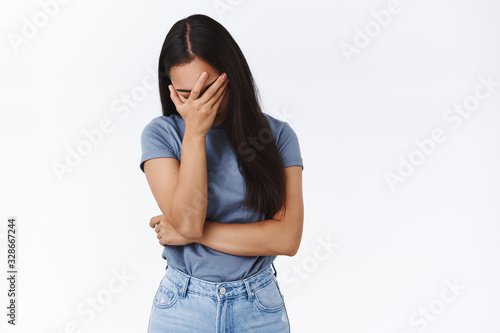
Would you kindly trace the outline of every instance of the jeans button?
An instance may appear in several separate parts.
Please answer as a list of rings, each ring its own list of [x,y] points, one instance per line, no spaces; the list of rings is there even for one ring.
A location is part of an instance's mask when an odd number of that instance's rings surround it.
[[[220,294],[223,294],[221,295],[225,294],[226,290],[226,288],[222,286],[219,290]]]

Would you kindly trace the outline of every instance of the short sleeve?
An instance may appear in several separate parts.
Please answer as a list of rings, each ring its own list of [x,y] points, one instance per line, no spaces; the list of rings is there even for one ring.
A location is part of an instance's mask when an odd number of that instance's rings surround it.
[[[283,163],[285,168],[291,166],[298,165],[302,167],[302,171],[304,168],[298,138],[296,134],[290,125],[286,121],[279,135],[277,146],[282,158]]]
[[[176,148],[175,150],[176,144],[175,131],[171,130],[163,124],[161,123],[159,118],[155,118],[148,123],[143,130],[141,136],[141,147],[142,153],[140,161],[140,168],[144,173],[144,162],[152,158],[171,157],[179,159]]]

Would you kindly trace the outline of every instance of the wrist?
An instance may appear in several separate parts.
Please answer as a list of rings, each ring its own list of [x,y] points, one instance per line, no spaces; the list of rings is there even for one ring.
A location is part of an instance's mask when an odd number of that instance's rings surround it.
[[[194,141],[201,141],[205,142],[206,138],[206,134],[204,133],[198,132],[194,130],[187,128],[186,128],[183,139],[184,140],[186,139]]]

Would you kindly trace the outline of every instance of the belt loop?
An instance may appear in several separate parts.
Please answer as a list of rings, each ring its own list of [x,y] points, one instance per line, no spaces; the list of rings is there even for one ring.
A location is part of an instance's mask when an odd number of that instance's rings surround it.
[[[249,302],[250,301],[254,300],[253,299],[254,294],[251,289],[250,286],[250,282],[249,284],[248,279],[244,279],[243,281],[245,285],[247,292]]]
[[[186,296],[188,286],[190,279],[191,276],[187,275],[187,276],[184,281],[182,288],[178,290],[180,297],[185,298]]]
[[[274,265],[274,263],[271,263],[272,267],[273,268],[275,277],[277,278],[277,271]]]

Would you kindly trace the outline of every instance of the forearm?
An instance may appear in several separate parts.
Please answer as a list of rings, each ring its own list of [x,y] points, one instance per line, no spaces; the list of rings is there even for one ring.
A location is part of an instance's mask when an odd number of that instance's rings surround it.
[[[222,252],[234,255],[245,256],[291,255],[293,246],[292,235],[287,229],[284,221],[270,219],[251,223],[222,223],[211,221],[205,221],[203,232],[202,236],[194,241],[201,244]]]
[[[192,135],[186,130],[182,143],[181,161],[178,180],[172,194],[171,202],[170,219],[173,225],[180,233],[188,238],[194,238],[199,236],[202,232],[207,210],[207,179],[206,144],[206,136],[202,135]]]

